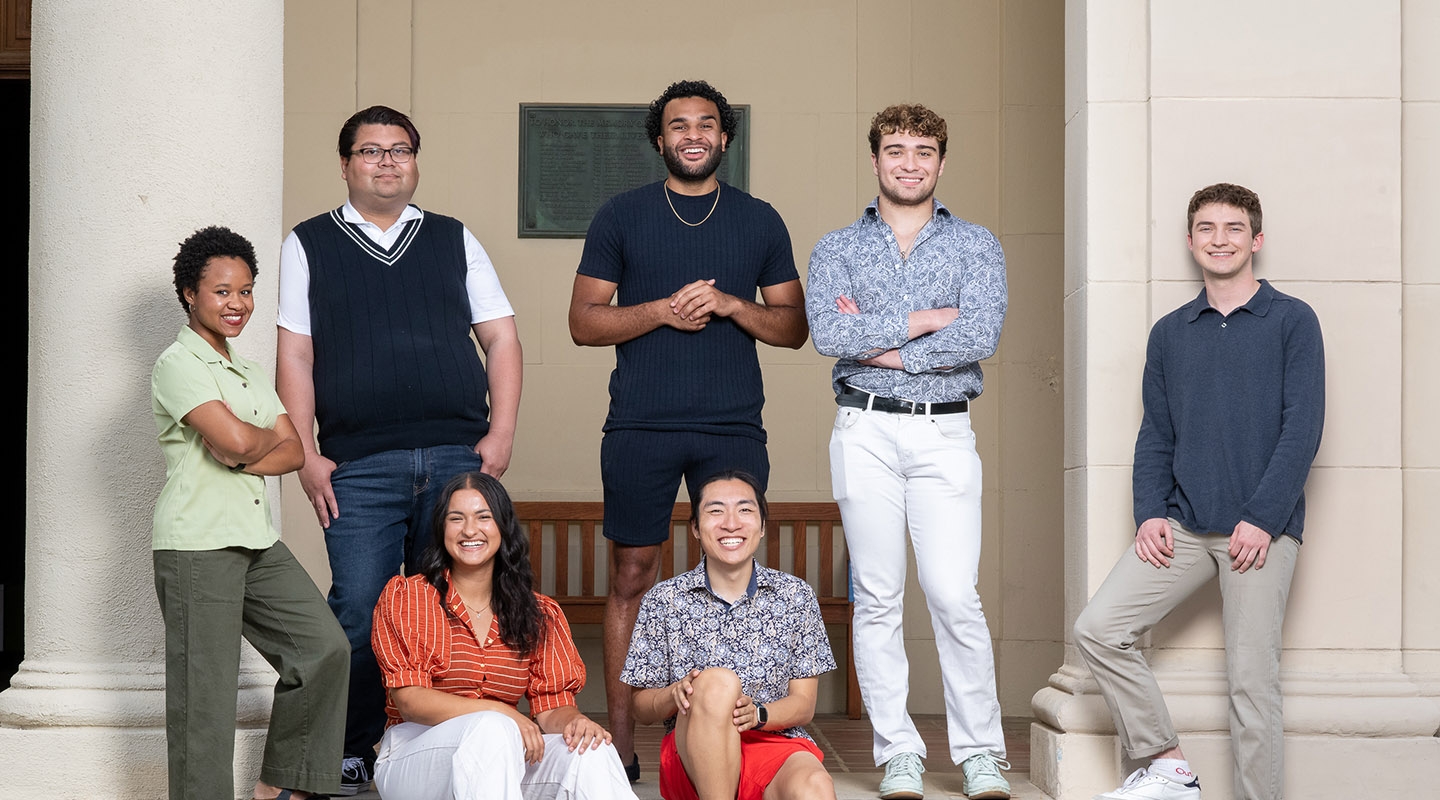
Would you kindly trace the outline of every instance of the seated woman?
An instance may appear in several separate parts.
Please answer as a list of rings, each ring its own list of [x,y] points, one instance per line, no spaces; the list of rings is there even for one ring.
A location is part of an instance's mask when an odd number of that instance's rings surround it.
[[[350,652],[348,641],[312,580],[272,527],[264,477],[295,471],[305,460],[299,438],[263,369],[234,352],[228,340],[240,334],[252,314],[256,258],[251,242],[226,228],[210,226],[183,241],[174,262],[174,286],[189,322],[156,361],[152,377],[152,409],[166,463],[166,481],[155,507],[152,545],[155,583],[166,631],[166,726],[170,798],[232,798],[237,685],[242,635],[279,672],[256,798],[301,798],[338,789]]]
[[[438,500],[431,541],[420,560],[420,574],[390,580],[375,609],[372,644],[388,690],[388,724],[376,762],[375,785],[385,800],[518,800],[528,798],[591,800],[636,800],[607,731],[578,711],[574,695],[583,687],[586,674],[562,611],[552,599],[533,593],[528,548],[506,491],[497,480],[478,471],[457,476],[444,488]],[[522,696],[527,697],[533,720],[515,707]]]

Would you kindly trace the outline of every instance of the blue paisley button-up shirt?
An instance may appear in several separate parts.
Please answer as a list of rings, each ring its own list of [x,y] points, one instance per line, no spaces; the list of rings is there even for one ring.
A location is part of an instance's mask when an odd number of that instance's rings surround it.
[[[792,575],[755,564],[750,590],[732,605],[710,590],[703,557],[696,568],[656,585],[644,596],[620,681],[636,688],[663,688],[681,679],[693,668],[727,667],[739,676],[744,694],[761,703],[770,703],[788,696],[789,680],[815,677],[836,668],[814,591],[807,583]],[[801,725],[774,732],[787,737],[809,737]],[[674,729],[674,716],[665,721],[667,732]]]
[[[806,306],[814,346],[822,354],[839,358],[831,376],[837,394],[843,384],[882,396],[924,402],[951,402],[978,396],[984,387],[979,361],[995,354],[1008,304],[1004,255],[998,240],[985,227],[955,217],[937,200],[931,219],[917,235],[908,258],[902,256],[891,227],[879,217],[877,202],[872,202],[857,221],[822,238],[813,251],[808,270]],[[956,307],[960,315],[944,329],[908,341],[908,314],[916,310]],[[858,360],[897,348],[905,369],[899,370],[861,365]],[[842,314],[835,305],[840,295],[848,296],[859,307],[860,314]]]

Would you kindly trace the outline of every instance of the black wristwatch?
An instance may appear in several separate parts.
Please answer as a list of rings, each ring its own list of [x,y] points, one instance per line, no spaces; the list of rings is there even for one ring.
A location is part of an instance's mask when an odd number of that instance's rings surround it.
[[[757,723],[754,729],[763,730],[768,722],[768,711],[764,704],[756,702],[754,704],[757,716]]]

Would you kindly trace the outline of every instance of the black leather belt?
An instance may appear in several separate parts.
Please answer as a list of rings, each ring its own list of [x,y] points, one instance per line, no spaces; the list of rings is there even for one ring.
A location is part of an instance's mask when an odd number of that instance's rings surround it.
[[[913,415],[939,415],[968,412],[968,400],[940,403],[918,402],[884,397],[843,385],[841,392],[835,397],[838,406],[861,408],[889,413]]]

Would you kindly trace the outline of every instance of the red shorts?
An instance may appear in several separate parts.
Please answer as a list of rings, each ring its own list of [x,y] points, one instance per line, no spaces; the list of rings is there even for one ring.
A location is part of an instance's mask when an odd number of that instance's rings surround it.
[[[805,737],[789,738],[771,732],[748,730],[741,733],[741,766],[737,800],[762,800],[765,790],[789,757],[801,751],[813,754],[817,760],[823,761],[823,754],[813,741]],[[665,800],[698,800],[696,792],[684,768],[674,741],[675,735],[673,731],[664,737],[661,747],[659,770],[660,795]]]

